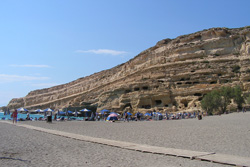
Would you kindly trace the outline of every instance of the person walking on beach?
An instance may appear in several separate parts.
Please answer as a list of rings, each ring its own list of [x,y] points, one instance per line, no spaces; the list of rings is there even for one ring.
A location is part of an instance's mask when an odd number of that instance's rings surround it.
[[[128,117],[128,115],[127,110],[124,115],[125,117],[124,122],[127,121],[129,122]]]
[[[137,121],[140,121],[140,112],[138,111],[136,115]]]
[[[16,123],[17,123],[17,117],[18,113],[16,109],[12,114],[13,120],[13,124]]]

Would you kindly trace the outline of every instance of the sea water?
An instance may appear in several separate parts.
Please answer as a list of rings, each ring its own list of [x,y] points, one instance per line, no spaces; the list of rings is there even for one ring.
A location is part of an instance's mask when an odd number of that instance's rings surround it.
[[[12,114],[6,115],[4,115],[4,112],[0,112],[0,120],[12,120],[11,115]],[[40,118],[44,118],[44,114],[29,114],[29,117],[33,119],[31,120],[35,120],[35,118],[39,119]],[[27,115],[28,114],[18,113],[17,117],[18,121],[21,117],[24,121],[26,119]],[[70,116],[70,120],[84,120],[84,117],[76,117]],[[66,116],[58,116],[58,118],[61,117],[69,118]],[[52,119],[54,119],[54,116],[52,116]]]
[[[4,115],[4,112],[0,112],[0,120],[12,120],[11,115],[12,114],[6,115]],[[44,118],[44,115],[38,114],[30,114],[29,117],[34,119],[37,118],[37,119],[41,117]],[[18,113],[17,118],[20,119],[21,118],[25,120],[27,116],[27,114]]]

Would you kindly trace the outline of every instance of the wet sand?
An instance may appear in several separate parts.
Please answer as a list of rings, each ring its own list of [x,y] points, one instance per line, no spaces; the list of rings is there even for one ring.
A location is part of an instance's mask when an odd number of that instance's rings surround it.
[[[250,112],[248,113],[237,113],[219,116],[205,117],[200,121],[196,119],[157,121],[127,122],[117,122],[113,123],[107,122],[93,122],[75,121],[55,122],[49,123],[37,121],[32,121],[19,122],[19,124],[26,124],[57,130],[89,136],[122,141],[126,141],[135,143],[172,148],[176,148],[196,151],[213,152],[246,157],[250,157]],[[81,141],[36,131],[16,126],[10,124],[0,123],[1,132],[0,143],[1,148],[0,155],[0,162],[1,166],[191,166],[227,166],[221,164],[175,157],[133,151]]]

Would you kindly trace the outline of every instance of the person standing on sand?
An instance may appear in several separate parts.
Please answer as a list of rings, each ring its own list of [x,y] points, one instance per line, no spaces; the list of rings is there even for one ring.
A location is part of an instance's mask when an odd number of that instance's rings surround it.
[[[125,121],[129,122],[128,117],[128,115],[127,110],[124,115],[125,116],[124,123]]]
[[[16,124],[17,122],[17,117],[18,113],[16,109],[12,114],[13,120],[13,125],[15,121]]]
[[[56,122],[57,118],[57,114],[54,115],[54,119]]]

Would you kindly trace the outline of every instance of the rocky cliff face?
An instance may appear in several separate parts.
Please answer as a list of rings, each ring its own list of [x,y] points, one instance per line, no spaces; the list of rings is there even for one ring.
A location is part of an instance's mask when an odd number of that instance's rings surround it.
[[[145,111],[154,109],[161,111],[167,110],[170,111],[175,111],[200,108],[200,101],[205,94],[214,89],[224,86],[231,86],[240,85],[245,93],[250,90],[250,27],[245,27],[236,29],[216,28],[205,30],[188,35],[181,36],[174,39],[165,39],[159,42],[154,46],[144,51],[126,63],[117,66],[111,69],[99,72],[87,77],[81,78],[72,82],[50,88],[32,91],[25,97],[11,100],[8,106],[10,108],[24,107],[29,108],[45,108],[50,107],[56,109],[71,106],[81,106],[82,103],[87,102],[98,106],[97,110],[106,109],[111,109],[114,111],[122,111],[128,108],[134,111]]]

